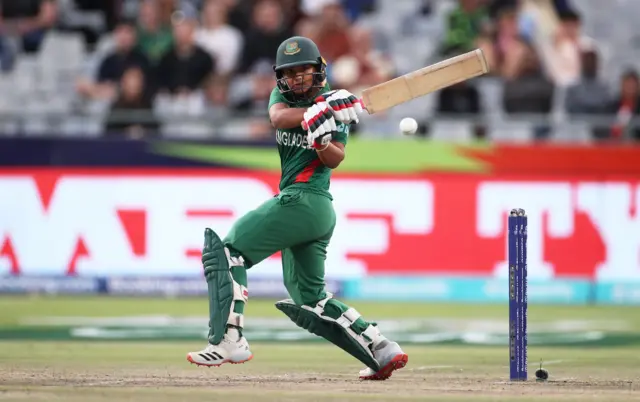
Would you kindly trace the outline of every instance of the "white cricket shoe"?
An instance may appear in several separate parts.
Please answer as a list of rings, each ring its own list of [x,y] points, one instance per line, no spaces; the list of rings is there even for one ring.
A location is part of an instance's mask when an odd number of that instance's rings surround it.
[[[360,371],[359,376],[360,380],[385,380],[392,376],[393,371],[404,368],[408,361],[408,355],[404,353],[398,344],[387,340],[384,340],[374,347],[373,353],[374,357],[381,367],[377,372],[368,367]]]
[[[245,337],[242,337],[238,340],[232,340],[227,333],[218,345],[209,344],[205,349],[197,352],[191,352],[186,355],[188,361],[199,366],[217,367],[225,363],[239,364],[247,362],[253,358],[249,345]]]

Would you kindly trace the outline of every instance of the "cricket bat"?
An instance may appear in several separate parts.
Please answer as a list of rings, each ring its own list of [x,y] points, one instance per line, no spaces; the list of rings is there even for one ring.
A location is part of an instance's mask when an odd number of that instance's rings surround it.
[[[481,49],[475,50],[453,57],[363,90],[362,95],[362,106],[370,114],[374,114],[461,82],[487,73],[489,70],[487,62]]]
[[[488,65],[481,49],[475,50],[453,57],[363,90],[361,101],[362,107],[370,114],[374,114],[466,80],[485,74],[489,72]],[[304,121],[302,127],[307,129]]]

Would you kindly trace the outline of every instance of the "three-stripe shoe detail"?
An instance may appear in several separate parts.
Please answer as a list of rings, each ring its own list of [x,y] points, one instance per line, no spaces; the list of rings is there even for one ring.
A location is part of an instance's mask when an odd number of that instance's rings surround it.
[[[200,353],[199,355],[207,361],[216,360],[223,360],[223,357],[219,354],[216,352],[209,352],[207,353]]]
[[[217,366],[228,363],[235,364],[243,363],[252,359],[253,356],[249,348],[246,338],[243,337],[236,341],[229,340],[226,334],[221,343],[216,345],[209,344],[203,350],[187,353],[187,360],[192,363],[197,365],[210,367]]]

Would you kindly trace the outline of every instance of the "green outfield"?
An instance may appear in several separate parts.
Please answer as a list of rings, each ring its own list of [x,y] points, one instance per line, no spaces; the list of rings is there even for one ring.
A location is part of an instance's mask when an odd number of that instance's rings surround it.
[[[164,401],[183,400],[195,401],[240,400],[263,401],[317,401],[416,400],[449,401],[476,400],[525,401],[640,400],[640,315],[634,307],[550,306],[530,305],[529,314],[531,345],[529,349],[530,382],[511,384],[508,380],[508,350],[501,337],[506,330],[507,305],[420,304],[355,302],[354,306],[365,316],[378,321],[384,331],[407,337],[405,349],[410,356],[409,365],[384,383],[364,383],[357,380],[360,363],[323,341],[314,339],[284,340],[278,336],[299,333],[284,325],[283,317],[270,301],[251,300],[247,308],[247,323],[255,322],[248,332],[263,340],[251,342],[255,358],[243,365],[206,369],[188,365],[185,352],[203,348],[207,303],[201,299],[153,299],[81,297],[0,297],[0,401]],[[533,373],[541,358],[552,377],[545,383],[534,382]],[[272,340],[255,323],[273,327]],[[192,328],[195,332],[177,332],[182,325]],[[408,326],[404,332],[396,326]],[[59,336],[65,331],[69,333],[68,337]]]

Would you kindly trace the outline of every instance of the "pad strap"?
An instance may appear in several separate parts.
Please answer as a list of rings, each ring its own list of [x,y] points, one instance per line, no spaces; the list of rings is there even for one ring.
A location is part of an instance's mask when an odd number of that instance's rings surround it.
[[[381,334],[379,329],[375,326],[373,325],[369,325],[361,335],[366,339],[369,339],[374,345],[374,346],[384,339]]]
[[[231,313],[230,311],[229,317],[227,323],[228,325],[232,325],[236,327],[243,328],[244,328],[244,318],[243,314],[236,313],[232,311]]]
[[[233,286],[233,299],[231,303],[230,313],[227,322],[228,325],[232,325],[240,328],[244,328],[244,318],[243,314],[236,313],[234,312],[235,304],[237,301],[248,303],[248,288],[236,282],[231,275]],[[228,249],[225,246],[225,253],[227,257],[228,263],[230,269],[237,266],[241,266],[244,267],[244,261],[243,257],[232,257]]]
[[[336,321],[344,328],[348,328],[349,327],[355,323],[357,319],[361,317],[360,313],[358,312],[353,308],[350,308],[342,314]]]
[[[328,321],[335,322],[343,328],[356,340],[364,347],[367,347],[372,342],[375,346],[380,340],[381,335],[378,328],[373,325],[369,325],[365,331],[359,335],[354,332],[352,325],[362,316],[359,312],[353,308],[350,308],[343,313],[336,319],[324,315],[324,309],[327,302],[334,297],[332,293],[327,292],[327,297],[319,301],[314,308],[303,305],[302,308],[314,312],[319,317]]]
[[[330,320],[334,320],[329,317],[325,317],[323,316],[324,312],[325,304],[326,306],[327,301],[333,298],[333,294],[328,292],[327,291],[327,296],[326,298],[321,300],[317,303],[315,307],[312,307],[304,305],[303,304],[302,308],[313,312],[317,315],[323,318],[327,318]]]

